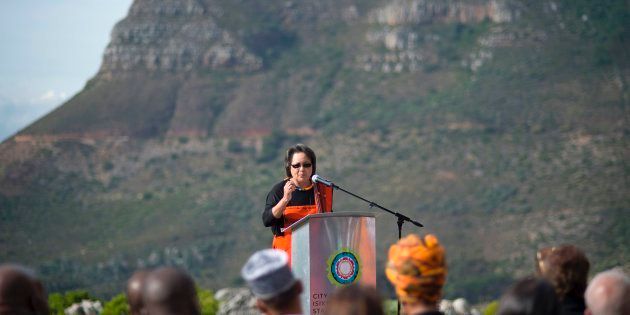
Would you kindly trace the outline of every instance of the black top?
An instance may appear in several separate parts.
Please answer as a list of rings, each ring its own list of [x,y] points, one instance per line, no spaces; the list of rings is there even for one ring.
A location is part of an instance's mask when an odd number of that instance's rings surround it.
[[[585,303],[584,298],[580,297],[570,296],[565,296],[564,300],[561,303],[561,314],[564,315],[583,314],[586,307]]]
[[[283,227],[284,221],[284,216],[277,218],[273,217],[272,208],[284,197],[284,186],[288,179],[286,179],[274,185],[266,198],[266,204],[263,212],[262,213],[262,219],[265,227],[271,227],[272,233],[275,235],[280,235],[284,234],[279,230]],[[293,191],[292,195],[287,207],[294,206],[315,205],[315,200],[314,189],[311,188],[307,190],[297,190]]]

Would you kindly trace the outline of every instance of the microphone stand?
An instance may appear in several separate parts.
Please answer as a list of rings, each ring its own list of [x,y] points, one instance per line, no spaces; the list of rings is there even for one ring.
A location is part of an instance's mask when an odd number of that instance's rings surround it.
[[[350,195],[363,201],[367,202],[370,208],[376,207],[393,215],[397,217],[398,235],[398,239],[401,240],[402,231],[402,227],[405,222],[409,222],[419,227],[423,227],[424,226],[420,223],[402,214],[388,209],[374,202],[357,195],[338,186],[331,182],[329,182],[331,187],[334,189],[340,190]],[[399,298],[398,300],[397,307],[397,314],[399,315],[401,306]]]
[[[393,215],[397,217],[398,233],[398,238],[401,239],[402,231],[402,226],[404,222],[409,222],[419,227],[425,227],[420,223],[400,213],[393,211],[382,206],[372,201],[366,199],[351,192],[344,189],[333,183],[330,183],[333,189],[340,190],[350,195],[363,201],[367,202],[370,208],[376,207]]]

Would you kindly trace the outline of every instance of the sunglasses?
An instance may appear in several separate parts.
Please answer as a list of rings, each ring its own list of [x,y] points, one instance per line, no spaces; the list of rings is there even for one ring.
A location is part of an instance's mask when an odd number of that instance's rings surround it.
[[[303,164],[299,163],[295,163],[297,164],[292,164],[291,167],[295,169],[299,169],[300,167],[309,168],[313,165],[310,163],[305,163]]]

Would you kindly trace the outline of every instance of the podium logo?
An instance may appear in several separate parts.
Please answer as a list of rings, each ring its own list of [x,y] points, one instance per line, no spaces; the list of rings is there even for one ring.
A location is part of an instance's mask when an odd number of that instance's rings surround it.
[[[333,285],[340,286],[351,284],[360,278],[361,268],[359,257],[357,254],[346,248],[343,248],[338,251],[333,253],[327,261],[328,269],[328,279]]]

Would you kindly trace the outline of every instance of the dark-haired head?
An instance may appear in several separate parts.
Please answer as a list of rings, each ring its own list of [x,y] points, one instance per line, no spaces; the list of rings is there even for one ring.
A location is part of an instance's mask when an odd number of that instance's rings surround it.
[[[141,314],[144,307],[142,296],[142,293],[144,289],[144,285],[149,271],[145,270],[137,270],[128,280],[126,290],[126,295],[131,315],[136,315]]]
[[[560,314],[560,305],[552,284],[541,278],[528,277],[518,281],[504,293],[500,300],[497,315],[553,315]]]
[[[330,315],[381,315],[385,313],[382,306],[381,298],[376,289],[372,287],[358,284],[355,283],[351,285],[342,287],[336,291],[327,302],[325,314]]]
[[[37,315],[50,313],[46,297],[47,296],[43,286],[33,271],[20,265],[4,264],[0,266],[0,314],[32,314]]]
[[[564,300],[568,296],[582,298],[587,285],[587,280],[590,264],[584,252],[574,245],[564,245],[544,248],[538,251],[536,257],[538,275],[548,280],[554,287],[557,295],[560,300]]]
[[[305,154],[310,160],[312,164],[312,174],[316,174],[316,156],[313,150],[307,146],[303,144],[296,144],[288,149],[285,156],[285,168],[287,178],[292,178],[291,171],[291,167],[292,159],[294,154],[300,152]]]
[[[194,280],[183,270],[172,267],[160,267],[150,272],[146,277],[142,293],[142,301],[144,305],[143,313],[155,315],[177,314],[188,315],[200,315],[200,310]]]

